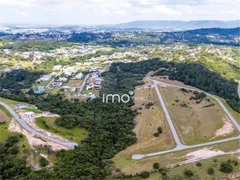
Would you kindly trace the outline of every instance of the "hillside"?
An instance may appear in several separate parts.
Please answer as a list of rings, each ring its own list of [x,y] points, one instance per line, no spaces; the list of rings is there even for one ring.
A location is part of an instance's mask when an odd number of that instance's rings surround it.
[[[154,29],[167,29],[178,30],[176,29],[182,30],[191,29],[208,28],[212,28],[216,27],[223,28],[231,28],[238,27],[240,23],[239,24],[239,20],[229,21],[225,21],[207,20],[203,20],[199,21],[133,21],[131,22],[118,24],[114,25],[114,27],[121,28],[135,28]]]

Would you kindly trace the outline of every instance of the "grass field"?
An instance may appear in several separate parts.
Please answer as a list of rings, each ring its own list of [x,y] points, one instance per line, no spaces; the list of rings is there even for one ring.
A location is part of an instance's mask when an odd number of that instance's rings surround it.
[[[82,128],[76,128],[78,127],[69,130],[62,127],[58,127],[55,123],[56,118],[54,117],[40,117],[35,119],[36,124],[41,128],[58,135],[62,136],[62,137],[75,142],[79,143],[88,136],[88,134],[86,130]],[[45,124],[44,122],[45,120]]]
[[[4,142],[7,138],[8,137],[11,135],[13,135],[15,134],[8,131],[8,127],[9,121],[5,122],[7,123],[1,124],[0,125],[0,143]]]
[[[234,126],[221,108],[219,104],[212,98],[208,97],[204,98],[200,103],[197,103],[196,100],[190,100],[190,97],[194,95],[191,91],[187,93],[182,91],[178,88],[172,87],[159,87],[160,91],[167,107],[172,120],[180,138],[184,144],[191,145],[219,139],[230,137],[238,135],[238,133]],[[202,107],[213,103],[216,105],[209,107]],[[224,126],[227,121],[230,126]],[[183,104],[186,104],[187,107],[182,107]],[[218,130],[219,134],[217,136],[216,133]],[[207,101],[208,98],[211,101]]]
[[[238,161],[238,156],[236,155],[224,155],[226,156],[221,156],[200,161],[201,163],[201,167],[199,167],[194,163],[184,165],[170,169],[168,169],[167,168],[166,173],[170,180],[171,179],[175,179],[180,178],[184,179],[184,178],[188,179],[183,173],[185,169],[191,170],[192,171],[194,175],[192,178],[193,179],[198,180],[196,179],[203,180],[201,179],[207,180],[225,178],[229,175],[220,171],[219,170],[221,161],[222,162],[224,162],[230,160],[228,159]],[[149,178],[146,179],[148,180],[152,180],[161,179],[163,176],[159,173],[152,173]],[[237,166],[232,165],[233,167],[233,172],[231,173],[239,173],[239,165]],[[207,172],[207,171],[209,167],[211,167],[214,169],[214,173],[213,175],[209,175]]]
[[[82,84],[83,80],[71,80],[73,79],[69,80],[66,84],[65,82],[64,86],[74,86],[72,87],[76,86],[80,86]]]
[[[30,105],[30,104],[17,101],[13,100],[0,97],[0,101],[4,102],[12,108],[14,109],[16,104],[25,104],[29,106],[33,106],[34,105]]]
[[[154,168],[152,168],[153,163],[158,162],[160,165],[160,167],[165,167],[173,164],[177,164],[188,159],[185,157],[184,156],[189,153],[202,149],[203,148],[195,148],[197,149],[193,149],[175,152],[162,155],[154,156],[146,158],[139,160],[134,160],[130,158],[129,159],[125,159],[117,157],[117,156],[113,158],[114,163],[121,171],[122,172],[126,174],[133,174],[144,171],[150,171]],[[239,141],[237,140],[233,140],[235,141],[231,141],[223,143],[210,146],[213,150],[219,150],[225,152],[230,152],[239,149]],[[171,169],[174,171],[175,167],[174,169]]]
[[[240,113],[237,112],[230,107],[223,98],[218,97],[222,102],[224,105],[232,115],[239,124],[240,126]]]
[[[84,88],[82,92],[84,94],[92,93],[96,95],[98,98],[99,96],[99,89],[94,88],[90,90],[86,90],[86,88]]]
[[[12,115],[4,106],[0,105],[0,110],[4,113],[10,118],[12,118]]]
[[[48,81],[35,82],[32,86],[33,87],[43,86],[47,86],[49,83],[49,81],[50,83],[52,79],[51,79]]]

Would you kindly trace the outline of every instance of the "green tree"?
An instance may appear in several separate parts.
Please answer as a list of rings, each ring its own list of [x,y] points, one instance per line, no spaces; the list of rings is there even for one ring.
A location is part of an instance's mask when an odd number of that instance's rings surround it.
[[[41,167],[44,167],[48,165],[49,163],[50,162],[43,157],[41,157],[39,161]]]

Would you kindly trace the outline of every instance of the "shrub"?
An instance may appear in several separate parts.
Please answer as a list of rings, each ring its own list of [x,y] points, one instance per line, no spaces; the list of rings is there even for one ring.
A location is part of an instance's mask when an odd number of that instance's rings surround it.
[[[238,165],[238,161],[234,160],[232,160],[233,165],[236,166]]]
[[[157,132],[153,134],[154,137],[158,137],[162,132],[162,128],[160,127],[158,127],[157,130]]]
[[[234,170],[233,169],[232,165],[226,162],[222,162],[220,166],[220,171],[226,173],[230,173]]]
[[[153,162],[153,169],[159,169],[160,168],[159,163],[155,162],[154,164]]]
[[[214,169],[211,167],[209,167],[207,171],[209,175],[213,175],[214,173]]]
[[[188,177],[192,177],[193,176],[193,172],[190,170],[185,169],[184,171],[184,175]]]
[[[202,163],[201,162],[197,162],[196,165],[196,166],[201,167],[202,165]]]
[[[49,164],[49,160],[48,162],[44,157],[41,157],[39,162],[41,167],[45,167],[46,166]]]
[[[158,127],[157,131],[160,135],[162,132],[162,128],[160,127]]]
[[[144,171],[140,173],[140,177],[144,178],[148,178],[150,174],[149,172],[145,171]]]

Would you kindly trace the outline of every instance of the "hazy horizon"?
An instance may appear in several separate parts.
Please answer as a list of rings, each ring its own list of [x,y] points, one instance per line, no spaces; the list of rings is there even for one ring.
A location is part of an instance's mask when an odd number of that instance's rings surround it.
[[[174,21],[178,20],[185,21],[210,20],[219,20],[221,21],[240,20],[240,14],[238,11],[240,0],[231,1],[229,0],[193,0],[189,1],[185,0],[123,0],[119,3],[118,1],[112,0],[54,0],[0,0],[0,24],[30,24],[41,25],[45,24],[52,25],[107,25],[130,22],[133,21],[155,21],[161,20]]]

